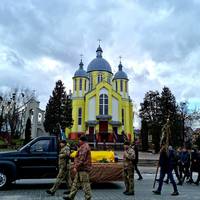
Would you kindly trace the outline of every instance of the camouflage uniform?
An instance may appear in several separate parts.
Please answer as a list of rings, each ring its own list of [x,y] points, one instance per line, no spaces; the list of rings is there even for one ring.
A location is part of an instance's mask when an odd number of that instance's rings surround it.
[[[89,145],[87,143],[83,143],[78,150],[77,154],[74,161],[74,167],[77,171],[71,189],[70,194],[66,197],[63,199],[69,199],[73,200],[74,199],[76,194],[80,187],[80,186],[82,187],[85,194],[85,200],[91,200],[91,189],[89,179],[89,172],[91,168],[91,153]]]
[[[70,158],[70,147],[67,145],[66,145],[62,148],[61,149],[59,155],[59,172],[57,176],[56,181],[53,186],[50,190],[50,191],[54,193],[59,187],[63,180],[67,181],[66,182],[67,189],[69,189],[70,191],[71,185],[71,180],[70,167],[71,163]]]
[[[135,152],[134,150],[130,145],[128,149],[124,151],[124,158],[123,162],[124,168],[124,179],[126,190],[126,192],[133,193],[134,193],[134,166]]]

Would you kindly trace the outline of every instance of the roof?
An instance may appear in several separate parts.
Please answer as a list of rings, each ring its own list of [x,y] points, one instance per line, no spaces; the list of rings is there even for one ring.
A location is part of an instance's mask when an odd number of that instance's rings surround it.
[[[79,69],[75,72],[74,77],[83,77],[88,78],[88,75],[86,71],[82,69]]]
[[[113,80],[118,79],[124,79],[128,80],[128,77],[126,73],[122,70],[123,66],[122,67],[121,61],[118,67],[119,69],[114,76]]]
[[[74,77],[81,77],[88,78],[88,74],[87,73],[83,68],[83,64],[82,59],[79,65],[79,69],[75,72]]]
[[[112,73],[111,67],[109,63],[103,58],[102,59],[102,55],[103,51],[101,47],[99,46],[96,51],[97,55],[95,59],[92,60],[89,64],[87,68],[87,72],[98,71],[106,71],[110,73]]]
[[[103,58],[96,58],[92,60],[89,64],[87,68],[87,72],[96,71],[106,71],[110,73],[112,73],[111,67],[109,63]]]

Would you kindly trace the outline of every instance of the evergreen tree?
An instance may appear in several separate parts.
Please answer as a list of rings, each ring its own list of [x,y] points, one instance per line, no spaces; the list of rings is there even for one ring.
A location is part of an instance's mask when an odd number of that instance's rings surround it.
[[[56,135],[58,136],[60,132],[59,127],[60,126],[63,132],[66,127],[72,128],[71,127],[73,123],[72,118],[72,105],[70,96],[67,96],[64,85],[61,80],[60,80],[56,82],[56,85],[53,91],[48,103],[46,107],[45,119],[44,124],[45,130],[51,134]]]
[[[169,88],[168,87],[164,87],[161,94],[161,105],[162,119],[164,124],[166,122],[168,117],[171,117],[173,119],[177,112],[177,107],[175,97],[171,92]]]
[[[160,96],[158,91],[150,91],[146,93],[143,104],[141,102],[140,116],[143,122],[143,126],[145,125],[144,120],[147,124],[148,128],[147,138],[149,134],[152,135],[152,142],[154,145],[155,152],[158,152],[160,147],[159,145],[161,132],[161,117],[160,100]],[[142,129],[147,129],[144,127],[142,127]]]
[[[72,104],[71,95],[67,95],[66,108],[66,127],[71,128],[73,124],[72,113]]]
[[[162,91],[161,95],[156,91],[150,91],[145,94],[144,102],[142,104],[141,102],[140,116],[142,121],[142,125],[141,130],[143,142],[145,144],[148,137],[148,135],[152,135],[152,142],[154,145],[155,152],[158,152],[160,147],[160,140],[162,132],[162,128],[165,124],[166,123],[168,118],[170,119],[170,127],[171,131],[170,144],[174,146],[179,146],[183,144],[182,135],[182,121],[181,114],[179,110],[179,108],[176,103],[176,100],[174,96],[168,87],[164,87]]]
[[[32,119],[28,118],[26,123],[25,136],[24,145],[28,143],[30,140],[31,142],[31,120]]]
[[[148,125],[146,121],[144,120],[142,120],[141,125],[141,134],[142,148],[143,151],[147,151],[149,147],[148,144]]]
[[[174,146],[180,146],[182,142],[181,138],[182,138],[181,124],[181,120],[180,115],[178,111],[178,107],[176,101],[175,96],[173,95],[168,87],[164,87],[161,94],[161,110],[162,116],[161,123],[163,127],[169,117],[170,123],[170,127],[171,133],[170,144]]]

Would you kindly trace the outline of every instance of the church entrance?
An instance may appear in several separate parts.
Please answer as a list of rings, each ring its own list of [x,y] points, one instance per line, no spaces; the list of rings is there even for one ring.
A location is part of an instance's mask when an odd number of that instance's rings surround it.
[[[107,142],[108,140],[108,121],[99,121],[99,127],[100,141],[103,142]]]
[[[94,127],[92,125],[90,128],[89,126],[89,130],[88,141],[90,142],[94,142],[94,138],[95,140],[94,135]]]
[[[113,137],[115,142],[118,142],[118,127],[113,127]]]

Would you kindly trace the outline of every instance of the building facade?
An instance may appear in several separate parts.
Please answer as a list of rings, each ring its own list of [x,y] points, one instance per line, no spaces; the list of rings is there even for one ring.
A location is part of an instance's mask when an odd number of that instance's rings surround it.
[[[77,139],[80,134],[86,134],[90,141],[96,140],[99,142],[111,142],[118,141],[121,136],[126,137],[130,140],[133,139],[133,105],[129,95],[129,80],[127,74],[123,71],[123,67],[120,60],[119,68],[117,73],[113,75],[111,67],[109,63],[102,57],[103,51],[99,44],[99,46],[96,51],[96,58],[91,61],[88,66],[86,72],[84,69],[82,59],[79,65],[79,69],[75,73],[73,79],[72,106],[73,126],[71,130],[70,137],[72,139]]]

